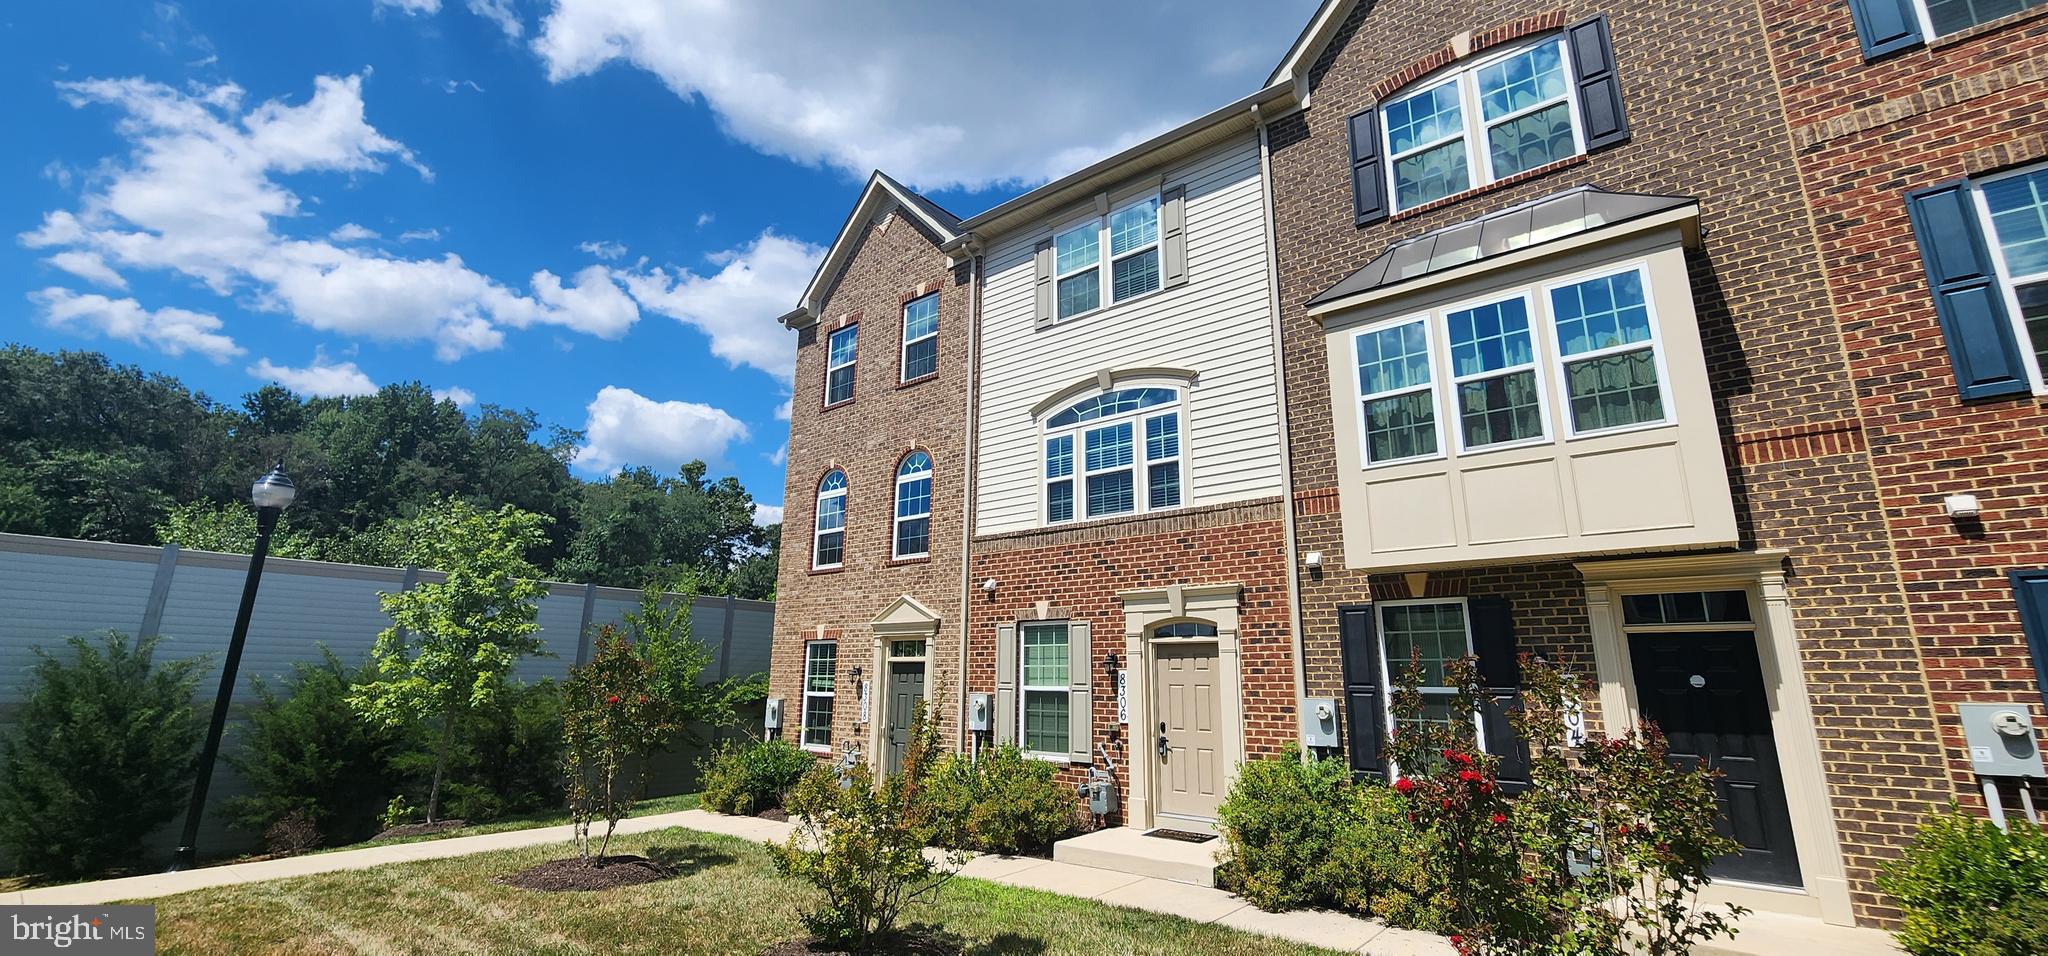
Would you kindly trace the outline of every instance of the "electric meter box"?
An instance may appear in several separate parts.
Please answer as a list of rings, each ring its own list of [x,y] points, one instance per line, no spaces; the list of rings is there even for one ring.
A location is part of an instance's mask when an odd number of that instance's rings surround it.
[[[768,730],[779,730],[782,725],[783,698],[768,698],[765,703],[764,718],[764,728]]]
[[[2036,734],[2026,707],[2020,704],[1965,704],[1957,705],[1973,770],[1981,776],[2048,778],[2038,749]]]
[[[1300,708],[1301,740],[1303,746],[1310,748],[1334,748],[1338,746],[1338,729],[1335,700],[1326,698],[1308,698],[1303,700]]]
[[[992,695],[985,693],[969,694],[969,702],[967,718],[967,726],[970,731],[986,732],[992,729],[992,720],[993,704]]]

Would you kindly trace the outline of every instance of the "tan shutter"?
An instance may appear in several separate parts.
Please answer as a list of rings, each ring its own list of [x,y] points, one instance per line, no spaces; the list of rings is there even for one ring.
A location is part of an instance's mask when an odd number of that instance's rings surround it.
[[[1175,186],[1163,191],[1160,218],[1162,270],[1162,287],[1170,288],[1185,284],[1188,280],[1185,228],[1185,186]]]
[[[1018,645],[1016,624],[999,624],[998,629],[996,655],[996,681],[994,725],[994,742],[998,745],[1015,743],[1017,738],[1018,700]]]
[[[1092,711],[1092,664],[1090,624],[1076,621],[1068,626],[1069,656],[1069,759],[1080,764],[1091,761],[1093,716]]]
[[[1036,244],[1034,257],[1035,269],[1035,328],[1045,328],[1054,322],[1054,265],[1053,240],[1047,239]]]

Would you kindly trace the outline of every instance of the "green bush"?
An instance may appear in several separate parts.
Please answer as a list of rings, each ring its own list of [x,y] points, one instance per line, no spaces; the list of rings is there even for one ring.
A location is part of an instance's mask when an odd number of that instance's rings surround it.
[[[351,687],[366,671],[352,671],[323,646],[321,661],[297,663],[282,684],[282,695],[260,678],[252,680],[256,700],[236,734],[241,744],[227,759],[254,792],[227,802],[226,813],[237,826],[261,834],[288,817],[295,817],[294,834],[309,824],[317,831],[317,843],[332,846],[361,841],[376,832],[379,811],[390,791],[390,762],[404,742],[400,732],[361,720],[346,701]]]
[[[506,683],[493,694],[489,703],[459,716],[441,791],[441,818],[478,822],[506,816],[560,810],[565,806],[562,771],[563,727],[559,686],[549,679],[530,684]],[[395,758],[383,792],[407,798],[408,808],[416,814],[424,808],[442,738],[436,721],[419,721],[403,728],[403,744]]]
[[[784,798],[818,762],[814,756],[783,738],[767,741],[726,741],[699,762],[702,807],[719,813],[747,815],[782,806]]]
[[[1907,853],[1880,878],[1880,886],[1897,900],[1905,915],[1897,935],[1901,945],[1917,956],[2016,956],[2048,952],[2048,836],[2032,825],[2014,822],[2009,833],[1952,805],[1947,813],[1931,815]]]
[[[1285,910],[1336,902],[1341,878],[1336,871],[1338,833],[1351,803],[1350,772],[1343,761],[1334,759],[1304,761],[1292,746],[1278,758],[1244,762],[1218,812],[1218,825],[1225,838],[1229,859],[1223,876],[1240,895],[1264,910]]]
[[[1042,851],[1074,830],[1078,805],[1073,789],[1056,782],[1053,765],[1025,757],[1019,747],[1006,746],[985,751],[976,761],[955,753],[941,760],[924,794],[943,826],[946,846],[982,852],[1012,854]]]
[[[1321,872],[1327,886],[1327,904],[1378,918],[1392,925],[1434,932],[1449,932],[1452,928],[1452,909],[1443,893],[1427,885],[1419,860],[1429,852],[1425,842],[1433,838],[1409,822],[1405,801],[1386,785],[1370,783],[1349,785],[1338,807],[1333,845],[1327,867]]]
[[[25,698],[4,748],[4,770],[0,770],[0,843],[18,870],[70,877],[141,864],[142,841],[149,833],[178,816],[188,800],[204,725],[191,703],[205,660],[192,658],[159,665],[153,659],[157,638],[134,641],[111,630],[95,640],[73,636],[68,660],[37,649]]]

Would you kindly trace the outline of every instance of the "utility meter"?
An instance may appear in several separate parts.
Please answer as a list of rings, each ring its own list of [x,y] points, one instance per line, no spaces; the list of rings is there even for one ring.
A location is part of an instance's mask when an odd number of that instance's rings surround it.
[[[972,731],[985,732],[991,729],[992,712],[993,708],[991,695],[984,693],[969,694],[967,722],[968,729]]]
[[[1958,714],[1965,729],[1965,739],[1973,770],[1981,776],[2048,778],[2037,745],[2035,732],[2025,706],[2018,704],[1966,704],[1958,704]]]
[[[1319,698],[1303,699],[1300,711],[1302,745],[1309,748],[1334,748],[1338,746],[1338,735],[1335,699]]]
[[[778,730],[782,727],[783,698],[768,698],[765,703],[764,720],[764,728],[768,730]]]

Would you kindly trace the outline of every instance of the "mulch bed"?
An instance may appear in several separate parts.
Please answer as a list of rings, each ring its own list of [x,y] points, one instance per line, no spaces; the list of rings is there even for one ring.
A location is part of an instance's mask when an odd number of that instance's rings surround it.
[[[459,819],[446,819],[429,823],[419,823],[405,824],[385,830],[375,835],[371,840],[428,835],[462,828],[468,825],[467,821]]]
[[[780,822],[786,822],[789,818],[787,812],[779,807],[771,807],[755,814],[758,818]]]
[[[674,875],[669,868],[655,861],[636,855],[614,855],[590,860],[572,858],[549,861],[520,872],[496,878],[497,883],[538,891],[589,891],[644,884],[666,879]]]
[[[954,956],[965,951],[965,941],[950,932],[922,925],[896,931],[887,938],[875,940],[865,952],[894,954],[900,956]],[[761,956],[856,956],[856,952],[837,947],[809,937],[778,942],[761,951]]]

